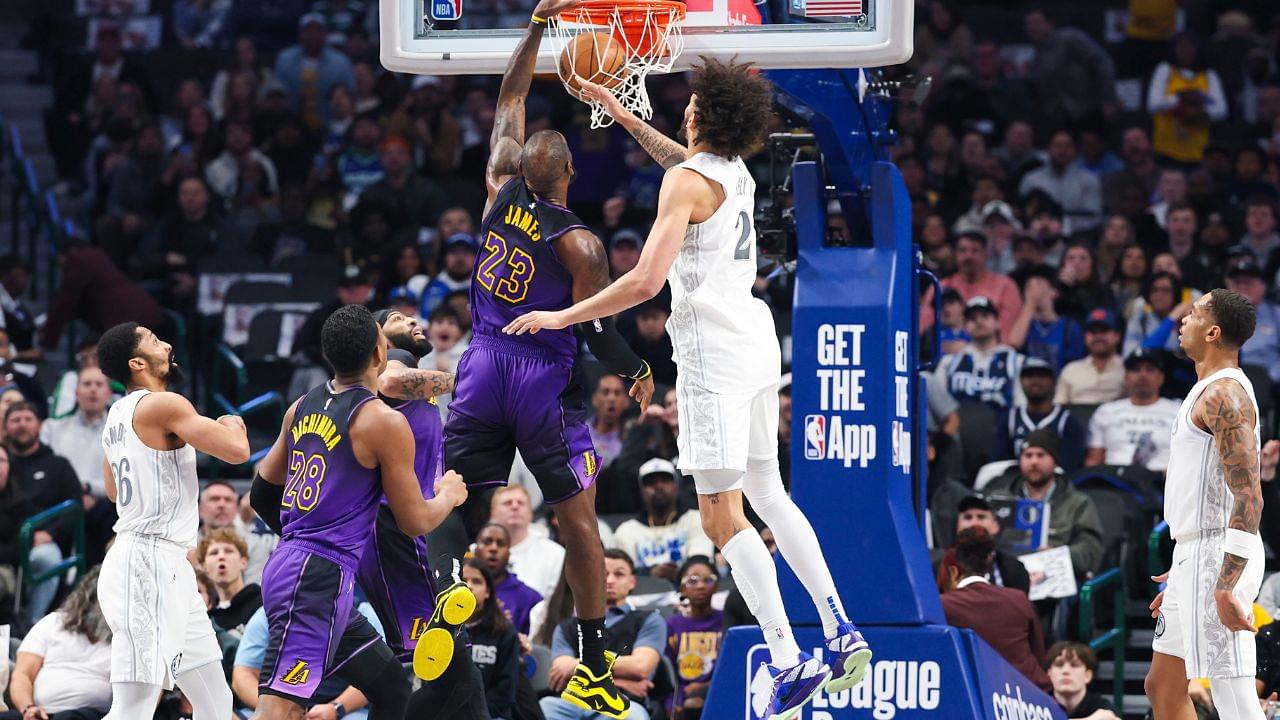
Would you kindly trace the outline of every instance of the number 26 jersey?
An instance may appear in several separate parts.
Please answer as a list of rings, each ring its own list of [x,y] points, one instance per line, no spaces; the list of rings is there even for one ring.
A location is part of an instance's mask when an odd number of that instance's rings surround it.
[[[134,416],[138,403],[151,392],[140,388],[112,404],[108,412],[102,438],[103,453],[109,463],[116,490],[116,505],[118,519],[113,528],[115,533],[154,537],[189,549],[196,547],[199,524],[198,507],[199,488],[196,467],[196,452],[189,444],[175,450],[157,450],[145,444],[134,430]]]
[[[565,365],[572,365],[576,357],[577,341],[572,327],[516,336],[503,335],[502,330],[508,323],[527,312],[539,310],[556,311],[573,305],[573,277],[560,262],[553,245],[555,240],[571,230],[585,228],[585,224],[569,209],[538,198],[529,190],[521,176],[514,176],[501,187],[481,226],[480,247],[474,267],[470,295],[474,334],[502,338],[510,343],[531,346],[543,352],[547,351]]]
[[[298,545],[352,569],[357,565],[367,543],[382,494],[381,470],[365,468],[356,457],[350,436],[350,425],[357,412],[376,397],[370,390],[357,386],[334,392],[329,382],[312,389],[297,402],[286,440],[286,482],[281,504],[282,544]]]

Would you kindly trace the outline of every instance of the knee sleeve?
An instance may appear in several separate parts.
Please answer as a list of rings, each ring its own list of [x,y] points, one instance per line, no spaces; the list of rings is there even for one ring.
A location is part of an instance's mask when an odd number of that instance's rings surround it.
[[[149,718],[155,714],[157,701],[161,690],[160,686],[142,683],[111,683],[112,691],[112,702],[110,710],[103,720],[135,720],[139,718]]]
[[[377,659],[364,657],[355,659],[340,670],[339,674],[368,698],[370,705],[369,720],[400,720],[404,717],[410,694],[409,678],[400,662],[387,650],[386,654],[378,653]]]
[[[233,703],[232,693],[225,679],[221,663],[211,662],[178,674],[176,680],[178,686],[191,703],[193,710],[193,720],[222,720],[230,715]]]
[[[1221,720],[1263,720],[1264,717],[1256,690],[1254,677],[1238,677],[1223,679],[1210,679],[1210,686],[1213,702]]]

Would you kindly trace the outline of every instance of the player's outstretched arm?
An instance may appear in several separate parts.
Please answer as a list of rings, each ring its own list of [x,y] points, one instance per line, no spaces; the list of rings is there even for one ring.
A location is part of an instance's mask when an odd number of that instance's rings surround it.
[[[579,328],[590,350],[610,372],[635,381],[629,394],[640,403],[642,412],[646,409],[653,394],[652,372],[648,364],[635,353],[618,332],[612,315],[599,319],[578,324]],[[573,298],[576,303],[585,300],[604,290],[609,284],[607,256],[600,240],[590,231],[576,230],[563,235],[555,241],[556,254],[573,277]]]
[[[508,334],[536,333],[539,329],[560,329],[571,325],[614,315],[653,297],[661,290],[668,272],[680,250],[699,192],[706,186],[700,175],[691,170],[679,168],[664,176],[659,198],[658,213],[636,266],[602,291],[562,311],[537,311],[525,314],[509,323],[503,330]]]
[[[584,80],[580,80],[583,96],[589,100],[600,103],[608,114],[621,126],[626,129],[641,147],[660,165],[666,170],[686,160],[688,156],[688,149],[676,141],[666,136],[645,122],[625,107],[610,90],[600,85]]]
[[[381,473],[382,486],[392,512],[401,531],[411,536],[419,536],[432,530],[442,523],[452,509],[463,502],[467,496],[466,488],[457,474],[451,471],[437,482],[436,496],[429,501],[423,497],[414,466],[414,441],[407,420],[399,413],[378,402],[376,408],[373,403],[358,416],[358,426],[352,430],[353,439],[357,436],[375,454]]]
[[[1248,610],[1240,601],[1234,598],[1233,591],[1245,568],[1249,558],[1230,551],[1237,545],[1232,542],[1234,533],[1257,535],[1263,506],[1259,473],[1259,449],[1254,430],[1256,419],[1252,403],[1243,387],[1238,382],[1223,380],[1211,384],[1199,400],[1195,421],[1214,436],[1227,487],[1233,497],[1227,528],[1226,551],[1215,589],[1220,618],[1230,630],[1253,630]]]
[[[456,384],[456,374],[442,371],[420,369],[410,367],[399,361],[390,360],[386,369],[379,377],[378,393],[387,397],[402,400],[417,400],[428,399],[453,392]]]
[[[280,515],[286,478],[287,430],[292,426],[298,402],[296,401],[288,409],[283,419],[280,433],[266,455],[255,468],[255,474],[250,491],[250,505],[261,520],[278,535],[283,533]]]
[[[242,419],[233,415],[223,415],[215,421],[199,414],[188,399],[176,393],[157,393],[139,403],[137,411],[144,424],[160,428],[166,433],[172,434],[201,452],[233,465],[244,463],[249,459],[250,451],[246,428]]]

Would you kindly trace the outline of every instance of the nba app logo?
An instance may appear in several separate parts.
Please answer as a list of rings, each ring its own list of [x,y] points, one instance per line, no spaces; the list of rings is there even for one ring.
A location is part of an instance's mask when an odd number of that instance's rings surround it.
[[[826,448],[826,416],[810,414],[806,416],[804,430],[804,457],[809,460],[824,460]]]
[[[433,20],[442,21],[459,20],[462,14],[462,0],[430,0],[431,16]]]

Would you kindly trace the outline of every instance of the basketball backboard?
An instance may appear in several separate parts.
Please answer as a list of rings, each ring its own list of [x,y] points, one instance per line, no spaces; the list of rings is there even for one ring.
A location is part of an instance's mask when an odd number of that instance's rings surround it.
[[[683,28],[684,49],[672,70],[686,70],[702,57],[750,61],[763,68],[826,68],[877,67],[906,61],[912,54],[914,0],[766,0],[758,4],[752,0],[687,0],[687,17]],[[535,0],[380,0],[381,61],[389,70],[419,74],[502,74],[528,22]],[[555,72],[556,51],[550,43],[543,43],[538,60],[538,72]]]

